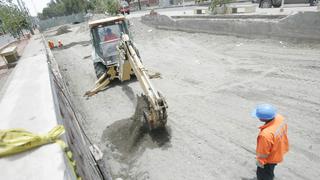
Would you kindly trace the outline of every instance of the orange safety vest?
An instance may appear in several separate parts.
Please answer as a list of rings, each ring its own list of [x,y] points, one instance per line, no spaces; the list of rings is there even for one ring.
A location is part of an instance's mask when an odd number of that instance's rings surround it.
[[[274,120],[271,121],[260,127],[260,132],[257,139],[256,157],[260,164],[276,164],[282,161],[283,159],[284,154],[288,152],[289,148],[289,144],[287,134],[287,124],[282,115],[277,115]]]

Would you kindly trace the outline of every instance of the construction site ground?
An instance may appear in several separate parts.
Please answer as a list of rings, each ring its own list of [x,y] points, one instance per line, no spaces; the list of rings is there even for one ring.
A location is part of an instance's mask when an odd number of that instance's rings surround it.
[[[247,39],[230,36],[223,36],[173,31],[158,30],[144,25],[137,19],[131,19],[134,40],[139,50],[144,64],[151,72],[161,72],[161,78],[152,79],[152,83],[166,98],[169,106],[167,130],[149,133],[132,130],[130,117],[134,114],[138,95],[143,93],[137,80],[123,83],[115,82],[106,90],[90,98],[83,97],[84,93],[95,85],[96,78],[91,58],[92,49],[87,24],[70,25],[72,32],[56,36],[55,28],[44,33],[48,40],[62,40],[64,49],[54,49],[53,53],[60,67],[61,72],[71,92],[73,103],[85,120],[83,124],[90,139],[102,149],[113,178],[133,179],[172,180],[219,179],[240,179],[245,180],[254,179],[256,170],[255,157],[256,136],[262,123],[250,116],[251,111],[258,103],[273,103],[287,120],[289,125],[290,151],[283,162],[275,168],[276,179],[314,180],[320,177],[320,92],[320,44],[300,44],[266,39]]]

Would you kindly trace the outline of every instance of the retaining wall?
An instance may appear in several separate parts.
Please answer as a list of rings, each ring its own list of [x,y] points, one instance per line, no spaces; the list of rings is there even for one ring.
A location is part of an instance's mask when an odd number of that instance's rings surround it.
[[[40,31],[43,31],[52,27],[58,26],[66,24],[68,24],[76,22],[80,22],[80,23],[85,21],[85,15],[80,13],[81,14],[73,14],[68,16],[56,17],[49,19],[45,20],[41,20],[39,21]]]
[[[90,141],[83,129],[83,124],[84,120],[80,114],[75,110],[75,106],[72,102],[70,92],[67,86],[60,73],[59,68],[51,51],[45,43],[51,79],[51,87],[53,91],[53,96],[55,107],[56,114],[58,118],[62,120],[64,125],[66,129],[66,137],[69,145],[71,149],[74,154],[74,158],[77,163],[77,171],[83,179],[88,180],[112,180],[111,176],[105,163],[101,157],[94,157],[93,152],[89,149],[94,146]],[[44,39],[43,37],[44,42],[48,42]]]
[[[11,44],[17,40],[12,36],[9,34],[4,34],[6,35],[1,35],[0,38],[0,52],[5,48],[7,47]],[[0,70],[3,69],[8,68],[5,60],[1,55],[0,57]]]
[[[192,32],[199,32],[226,35],[232,35],[250,38],[270,38],[300,41],[300,40],[312,42],[320,42],[320,12],[300,12],[295,14],[284,17],[280,16],[268,16],[264,17],[255,15],[255,16],[244,17],[238,16],[239,17],[225,15],[221,17],[217,16],[178,16],[170,17],[163,15],[152,16],[148,15],[142,17],[142,22],[160,29],[177,30]]]
[[[81,122],[83,122],[79,114],[75,109],[70,98],[69,91],[60,74],[58,66],[55,61],[42,36],[36,35],[30,41],[17,65],[5,85],[1,90],[3,95],[0,101],[0,129],[22,128],[34,133],[43,134],[47,133],[58,124],[64,125],[66,132],[61,138],[66,142],[73,153],[73,158],[76,162],[76,173],[86,180],[107,180],[111,179],[103,161],[101,161],[102,157],[94,156],[96,154],[91,150],[92,144],[83,131]],[[0,158],[1,179],[19,180],[26,179],[67,180],[77,180],[72,171],[73,168],[69,165],[66,155],[61,147],[57,144],[53,143],[22,153],[16,155]]]
[[[15,41],[15,38],[12,36],[8,34],[4,34],[6,35],[1,35],[0,38],[0,49],[8,44],[9,44]]]

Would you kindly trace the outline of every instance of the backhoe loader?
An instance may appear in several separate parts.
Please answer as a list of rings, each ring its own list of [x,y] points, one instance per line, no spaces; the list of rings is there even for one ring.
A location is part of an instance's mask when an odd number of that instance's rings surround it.
[[[134,75],[137,78],[143,91],[143,98],[146,102],[148,107],[143,110],[144,118],[147,127],[151,130],[165,127],[167,120],[167,104],[165,99],[155,88],[152,84],[146,69],[143,65],[138,51],[130,37],[130,34],[128,28],[128,22],[124,16],[116,16],[89,22],[90,32],[91,35],[93,48],[92,55],[94,67],[98,80],[97,80],[93,89],[85,93],[86,96],[91,96],[107,88],[110,82],[117,79],[121,81],[129,81]]]

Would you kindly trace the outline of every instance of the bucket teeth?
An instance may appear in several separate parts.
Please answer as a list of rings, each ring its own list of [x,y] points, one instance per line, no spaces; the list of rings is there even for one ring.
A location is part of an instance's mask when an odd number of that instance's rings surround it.
[[[157,110],[150,108],[152,107],[146,96],[142,95],[146,105],[145,109],[143,111],[144,120],[149,130],[152,130],[164,128],[166,124],[167,120],[167,116],[166,107],[162,107]]]

